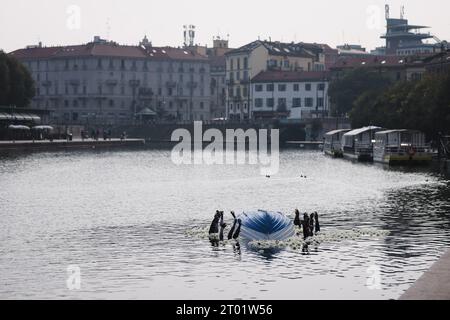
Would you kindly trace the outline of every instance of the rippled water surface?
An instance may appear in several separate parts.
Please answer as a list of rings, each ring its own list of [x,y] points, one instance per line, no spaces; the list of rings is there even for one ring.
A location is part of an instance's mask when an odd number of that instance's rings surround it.
[[[2,157],[0,163],[0,298],[66,298],[195,299],[370,299],[397,299],[450,245],[450,184],[437,175],[423,170],[389,170],[380,166],[360,164],[328,158],[318,152],[286,151],[281,153],[279,174],[269,179],[261,176],[257,166],[176,166],[170,161],[170,151],[139,151],[50,153]],[[297,206],[302,212],[317,210],[321,216],[322,231],[328,240],[309,248],[309,254],[290,249],[273,252],[252,251],[243,244],[240,253],[229,243],[214,249],[206,239],[188,233],[195,227],[207,227],[216,209],[241,211],[260,208],[291,213]],[[68,265],[78,265],[81,271],[81,290],[71,291],[66,287]],[[372,230],[373,234],[363,237],[342,236],[355,230]],[[377,269],[380,273],[378,288],[368,287],[366,283],[377,283]]]

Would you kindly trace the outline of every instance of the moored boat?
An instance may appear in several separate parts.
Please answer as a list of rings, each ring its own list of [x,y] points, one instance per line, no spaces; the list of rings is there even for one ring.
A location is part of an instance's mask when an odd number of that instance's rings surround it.
[[[425,138],[425,133],[415,130],[398,129],[400,130],[389,130],[377,132],[375,135],[374,152],[374,161],[387,164],[406,163],[410,164],[427,163],[432,161],[433,155],[430,144],[427,144]]]
[[[343,156],[342,147],[342,138],[344,134],[350,131],[350,129],[339,129],[341,130],[337,130],[331,131],[325,134],[325,140],[323,148],[325,154],[335,157],[341,157]]]
[[[373,145],[376,132],[382,131],[383,129],[379,127],[373,126],[369,126],[350,131],[344,134],[342,140],[342,146],[343,156],[346,158],[352,159],[360,161],[373,161]]]

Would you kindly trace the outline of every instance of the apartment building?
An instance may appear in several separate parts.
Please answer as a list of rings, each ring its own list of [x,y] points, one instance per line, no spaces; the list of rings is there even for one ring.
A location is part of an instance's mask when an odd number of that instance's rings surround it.
[[[159,119],[177,121],[207,120],[211,118],[210,101],[210,65],[207,57],[191,50],[169,47],[153,47],[146,37],[139,45],[133,46],[120,45],[114,42],[108,42],[97,37],[92,42],[81,45],[50,47],[32,46],[9,53],[28,67],[36,83],[36,95],[32,102],[32,108],[52,110],[52,123],[57,124],[135,124],[137,114],[142,110],[150,109],[156,113]]]
[[[311,71],[264,71],[253,78],[251,87],[252,89],[253,105],[252,116],[255,119],[272,119],[276,118],[281,119],[298,120],[323,117],[328,115],[329,107],[329,98],[328,94],[329,80],[329,73],[325,72]]]
[[[252,79],[261,72],[269,70],[290,71],[304,71],[325,70],[323,50],[318,46],[307,46],[303,44],[287,43],[264,41],[257,40],[244,46],[226,53],[227,109],[227,118],[231,120],[244,121],[251,119],[253,107],[253,100],[251,88]]]

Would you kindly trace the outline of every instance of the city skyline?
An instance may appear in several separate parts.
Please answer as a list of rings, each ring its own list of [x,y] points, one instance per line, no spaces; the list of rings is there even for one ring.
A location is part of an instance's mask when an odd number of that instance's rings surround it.
[[[0,48],[8,52],[41,42],[46,46],[66,45],[91,42],[95,35],[124,44],[137,44],[146,34],[155,46],[181,46],[183,42],[183,24],[192,24],[197,26],[196,44],[211,46],[213,36],[229,37],[231,47],[239,47],[258,38],[262,40],[328,43],[332,46],[346,43],[360,44],[369,50],[384,44],[380,36],[385,30],[385,20],[384,6],[387,2],[391,7],[390,16],[396,18],[400,16],[400,8],[403,3],[406,9],[406,17],[411,23],[429,26],[429,31],[442,40],[450,40],[450,24],[446,18],[446,14],[449,4],[439,0],[430,0],[428,4],[441,10],[425,11],[419,1],[387,1],[383,0],[361,1],[347,0],[347,11],[342,12],[342,4],[329,1],[325,4],[296,2],[285,0],[278,1],[275,11],[271,2],[264,0],[260,2],[256,13],[251,3],[241,3],[235,0],[228,1],[222,8],[205,0],[181,1],[173,1],[164,3],[133,1],[128,7],[117,0],[108,1],[100,0],[94,4],[84,0],[74,1],[65,0],[56,2],[49,0],[32,3],[23,0],[13,1],[7,0],[3,5],[4,10],[0,12],[0,24],[3,30],[14,30],[14,37],[9,36],[5,31],[0,34]],[[21,11],[23,20],[14,19],[11,12]],[[251,25],[243,19],[251,19]],[[157,5],[158,10],[152,10]]]

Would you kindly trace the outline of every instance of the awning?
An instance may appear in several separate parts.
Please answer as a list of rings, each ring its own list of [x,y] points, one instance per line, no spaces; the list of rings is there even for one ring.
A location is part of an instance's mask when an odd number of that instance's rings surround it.
[[[12,118],[13,117],[9,114],[5,113],[0,113],[0,120],[11,120]]]
[[[42,119],[38,116],[34,114],[22,113],[10,113],[12,114],[6,113],[0,113],[0,120],[10,120],[23,121],[27,121],[40,122],[41,120]]]
[[[152,110],[153,109],[147,108],[145,108],[138,113],[136,114],[139,116],[157,116],[157,113]]]

